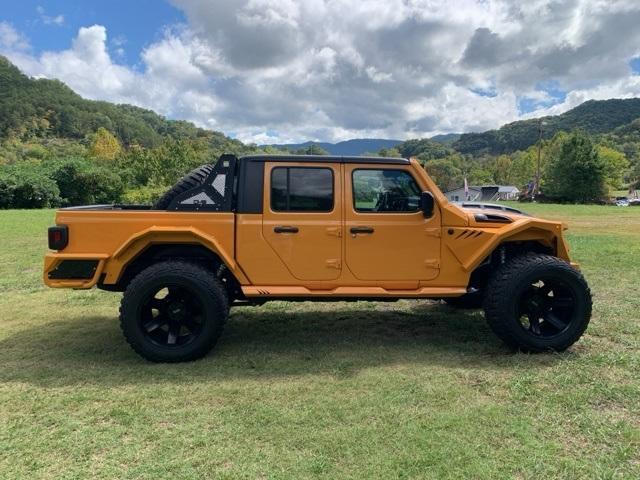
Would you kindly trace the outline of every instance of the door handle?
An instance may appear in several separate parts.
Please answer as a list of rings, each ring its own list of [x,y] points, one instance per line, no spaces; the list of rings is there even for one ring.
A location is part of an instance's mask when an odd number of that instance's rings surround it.
[[[299,230],[298,227],[292,226],[277,226],[273,229],[275,233],[298,233]]]
[[[350,230],[351,234],[355,235],[360,233],[365,234],[373,234],[374,232],[374,228],[369,226],[362,226],[360,227],[352,227]]]

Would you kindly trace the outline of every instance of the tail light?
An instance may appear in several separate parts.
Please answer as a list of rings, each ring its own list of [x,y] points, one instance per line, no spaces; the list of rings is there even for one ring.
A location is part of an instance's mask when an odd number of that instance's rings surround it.
[[[65,225],[57,225],[48,229],[48,243],[49,249],[54,250],[62,250],[67,246],[68,242],[68,227]]]

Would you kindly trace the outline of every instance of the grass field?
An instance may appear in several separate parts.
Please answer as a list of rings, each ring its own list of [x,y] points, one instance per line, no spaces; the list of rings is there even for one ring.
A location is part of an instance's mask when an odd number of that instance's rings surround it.
[[[520,478],[640,478],[640,298],[638,294],[640,263],[640,208],[526,205],[526,211],[567,221],[573,257],[580,262],[595,295],[594,315],[586,336],[565,354],[526,355],[509,353],[489,331],[480,312],[461,313],[435,302],[319,304],[274,303],[264,307],[235,309],[216,351],[200,362],[177,365],[154,365],[139,359],[124,342],[116,321],[119,295],[96,290],[76,292],[45,289],[41,283],[41,258],[45,250],[45,229],[53,220],[53,211],[0,211],[0,479],[67,478],[293,478]]]

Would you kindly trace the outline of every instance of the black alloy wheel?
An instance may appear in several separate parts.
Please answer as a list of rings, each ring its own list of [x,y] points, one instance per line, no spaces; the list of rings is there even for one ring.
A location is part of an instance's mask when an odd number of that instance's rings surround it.
[[[590,290],[582,274],[562,259],[545,254],[529,253],[509,260],[496,271],[487,285],[484,303],[485,316],[490,327],[496,335],[513,348],[528,352],[563,351],[577,341],[585,331],[589,323],[592,310],[592,299]]]
[[[203,332],[203,306],[196,296],[186,288],[176,285],[168,285],[155,289],[142,304],[139,317],[142,331],[149,341],[157,345],[168,347],[177,347],[185,345],[195,340]]]
[[[204,356],[212,349],[220,336],[229,311],[229,305],[226,289],[216,277],[214,272],[197,264],[179,260],[168,260],[152,265],[141,272],[129,283],[123,296],[120,311],[120,324],[126,340],[137,353],[148,360],[156,362],[179,362],[195,360]]]
[[[574,319],[576,295],[569,285],[560,278],[546,277],[533,282],[522,292],[519,303],[519,322],[522,328],[534,335],[542,337],[551,337],[565,332]]]

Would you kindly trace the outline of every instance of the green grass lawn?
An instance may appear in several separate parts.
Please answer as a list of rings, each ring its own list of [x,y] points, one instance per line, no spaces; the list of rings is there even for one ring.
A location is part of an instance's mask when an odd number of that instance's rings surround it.
[[[201,362],[176,365],[154,365],[141,360],[127,347],[116,324],[119,295],[100,291],[48,290],[41,285],[41,270],[46,228],[53,221],[53,211],[0,211],[0,478],[146,478],[150,479],[231,478],[521,478],[640,478],[640,297],[638,293],[640,265],[640,208],[539,205],[523,205],[528,212],[568,221],[573,256],[581,265],[595,295],[594,315],[586,336],[565,354],[526,355],[509,353],[489,331],[480,312],[462,313],[430,301],[388,303],[300,304],[272,303],[265,307],[234,309],[218,348]]]

